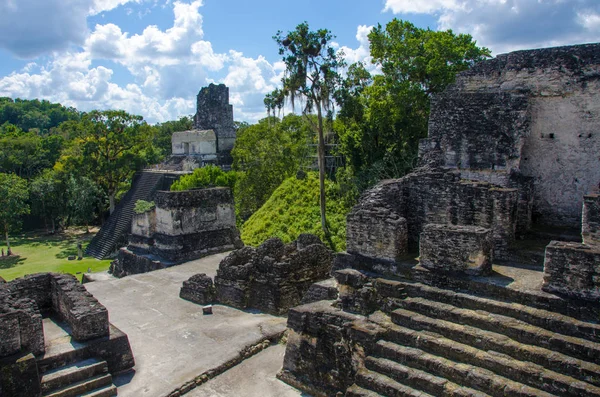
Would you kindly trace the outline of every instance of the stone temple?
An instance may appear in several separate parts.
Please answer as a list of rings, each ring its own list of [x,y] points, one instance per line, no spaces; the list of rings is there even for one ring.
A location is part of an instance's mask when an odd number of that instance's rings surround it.
[[[289,332],[281,379],[315,396],[345,395],[349,397],[418,396],[600,396],[600,242],[599,238],[600,178],[600,43],[508,53],[480,63],[458,75],[455,84],[432,99],[428,138],[420,142],[419,167],[401,179],[383,181],[363,195],[347,218],[347,252],[336,256],[332,270],[339,289],[339,300],[315,302],[290,309],[288,317]]]
[[[233,106],[229,104],[229,88],[223,84],[217,85],[212,84],[201,89],[197,97],[197,111],[194,117],[194,130],[175,132],[172,136],[172,161],[181,160],[187,156],[197,160],[198,166],[209,164],[216,164],[228,168],[233,161],[230,154],[235,142],[236,134],[233,118]]]

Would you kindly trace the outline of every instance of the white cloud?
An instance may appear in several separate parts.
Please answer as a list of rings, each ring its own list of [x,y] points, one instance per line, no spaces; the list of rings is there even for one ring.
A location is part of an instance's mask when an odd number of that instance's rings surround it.
[[[442,10],[452,10],[461,8],[461,2],[457,0],[386,0],[384,11],[391,11],[394,13],[423,13],[427,14]]]
[[[423,13],[435,15],[440,29],[451,29],[457,32],[471,34],[478,43],[489,48],[496,54],[515,50],[598,41],[600,28],[600,2],[595,0],[439,0],[432,1],[386,0],[384,10],[396,13]]]

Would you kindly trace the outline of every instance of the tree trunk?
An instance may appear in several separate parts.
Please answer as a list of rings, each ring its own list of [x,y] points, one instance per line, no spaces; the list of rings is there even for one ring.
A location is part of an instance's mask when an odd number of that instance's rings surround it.
[[[111,216],[115,209],[115,194],[114,192],[110,192],[109,195],[109,214],[110,212]]]
[[[328,235],[328,231],[326,221],[326,205],[325,182],[325,149],[323,129],[323,124],[321,107],[320,103],[317,103],[318,123],[318,160],[319,170],[320,192],[320,205],[321,223],[322,229],[326,236]]]
[[[5,224],[5,236],[7,248],[7,256],[11,256],[12,254],[9,239],[8,231],[8,227]]]
[[[51,217],[51,219],[52,229],[51,234],[55,234],[56,232],[55,220],[54,217]]]

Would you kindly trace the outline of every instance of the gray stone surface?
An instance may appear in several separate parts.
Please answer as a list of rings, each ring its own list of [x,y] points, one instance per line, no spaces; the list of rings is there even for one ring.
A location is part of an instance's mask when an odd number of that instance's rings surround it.
[[[285,319],[264,314],[254,314],[219,305],[214,306],[212,315],[203,315],[201,306],[179,298],[179,291],[183,281],[200,272],[213,277],[220,262],[226,254],[217,254],[170,268],[108,281],[99,281],[84,285],[109,310],[111,322],[128,335],[136,361],[135,374],[116,378],[115,382],[119,387],[119,396],[142,396],[155,397],[168,394],[203,373],[235,358],[241,350],[285,330]]]
[[[254,397],[287,397],[308,396],[276,378],[277,372],[281,369],[285,352],[285,345],[277,344],[266,349],[213,379],[189,392],[185,397],[231,397],[235,396]]]
[[[597,194],[593,195],[588,195],[584,197],[584,203],[582,219],[582,236],[584,244],[593,245],[600,245],[600,195]]]
[[[332,262],[332,253],[315,235],[307,234],[301,234],[296,241],[286,244],[277,238],[272,238],[266,241],[257,248],[247,247],[234,251],[221,262],[215,278],[215,284],[218,302],[243,309],[251,308],[274,314],[286,314],[290,308],[299,304],[311,285],[316,282],[328,278]]]
[[[424,228],[420,238],[420,265],[428,269],[446,272],[453,272],[477,275],[486,275],[492,271],[493,247],[490,229],[473,226],[462,226],[450,225],[428,224]]]
[[[576,298],[588,299],[594,301],[600,300],[600,247],[593,245],[588,245],[579,243],[552,241],[546,248],[545,254],[544,271],[544,283],[542,288],[548,292],[553,292],[562,294]]]

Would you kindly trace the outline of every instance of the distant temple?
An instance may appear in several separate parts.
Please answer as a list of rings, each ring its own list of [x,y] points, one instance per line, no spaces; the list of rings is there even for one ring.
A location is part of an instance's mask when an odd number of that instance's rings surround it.
[[[169,163],[182,164],[181,170],[187,170],[208,164],[216,164],[228,169],[232,162],[231,154],[236,138],[236,132],[233,120],[233,106],[229,104],[229,88],[223,84],[217,85],[212,84],[201,89],[197,97],[197,111],[194,117],[194,130],[175,132],[172,136],[172,153],[175,158]],[[186,162],[181,161],[183,157],[189,158]]]

